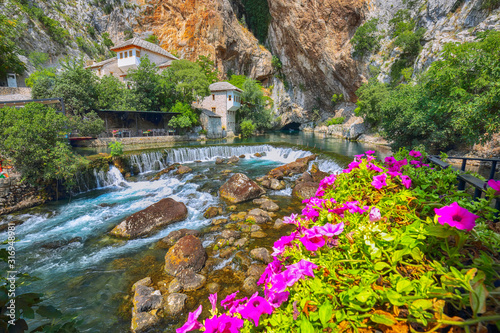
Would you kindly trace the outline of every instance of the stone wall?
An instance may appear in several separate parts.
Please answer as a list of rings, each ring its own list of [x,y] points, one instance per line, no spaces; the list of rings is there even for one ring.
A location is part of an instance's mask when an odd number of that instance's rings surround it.
[[[118,141],[125,145],[151,144],[162,143],[176,142],[189,141],[196,141],[202,139],[197,135],[186,135],[182,136],[164,136],[142,137],[135,137],[113,138],[101,138],[93,140],[89,147],[97,147],[108,146],[109,142]]]
[[[200,116],[200,121],[203,127],[207,132],[206,136],[210,139],[218,138],[222,138],[222,129],[221,118],[219,117],[212,117],[202,112]]]
[[[22,209],[32,207],[43,203],[47,200],[41,195],[39,190],[32,186],[24,183],[20,183],[20,175],[13,175],[5,179],[0,179],[0,215],[6,214],[12,212]]]
[[[16,95],[16,94],[20,95],[24,95],[28,97],[31,96],[31,88],[25,87],[11,88],[13,87],[0,87],[0,96],[9,95]]]

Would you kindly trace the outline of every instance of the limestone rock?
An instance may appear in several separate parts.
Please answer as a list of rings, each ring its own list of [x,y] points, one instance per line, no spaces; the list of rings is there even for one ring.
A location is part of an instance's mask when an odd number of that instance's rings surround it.
[[[246,278],[245,279],[242,286],[243,291],[248,295],[254,294],[258,289],[257,282],[259,278],[258,278],[254,276],[250,276]]]
[[[227,223],[228,220],[225,218],[219,218],[221,219],[216,219],[212,220],[212,224],[215,225],[219,225]]]
[[[257,248],[250,251],[250,255],[253,259],[261,261],[267,264],[273,261],[269,251],[265,248],[261,247],[259,248]]]
[[[245,219],[246,220],[252,221],[258,224],[266,223],[267,222],[271,221],[271,218],[268,212],[258,208],[257,208],[250,210],[246,216]]]
[[[269,178],[282,179],[284,175],[289,176],[294,174],[301,173],[305,172],[308,168],[308,163],[313,160],[316,159],[317,155],[311,155],[306,157],[298,159],[294,162],[289,163],[271,170],[267,175]]]
[[[146,277],[136,282],[132,287],[132,291],[135,292],[135,291],[138,286],[142,286],[151,287],[152,283],[152,281],[150,277]]]
[[[206,279],[206,277],[200,274],[195,273],[192,269],[185,269],[179,273],[177,278],[181,286],[183,291],[192,291],[197,290],[201,288],[205,285]]]
[[[292,192],[292,196],[298,197],[299,198],[303,200],[308,199],[314,196],[315,196],[316,193],[318,189],[319,183],[311,182],[300,182],[302,183],[298,183],[293,189]]]
[[[233,164],[239,162],[239,158],[237,156],[233,156],[229,158],[227,163],[229,164]]]
[[[158,316],[151,314],[147,312],[141,312],[137,313],[133,313],[132,318],[131,327],[131,331],[135,333],[140,333],[148,331],[149,329],[159,323],[160,319]]]
[[[251,264],[246,273],[247,276],[254,276],[258,278],[262,277],[261,276],[264,272],[267,266],[262,264]]]
[[[180,314],[184,310],[186,301],[188,297],[187,295],[179,293],[171,293],[171,294],[167,296],[165,309],[168,314],[172,316],[176,316]]]
[[[319,169],[316,163],[314,163],[311,168],[311,170],[310,172],[313,179],[313,182],[317,182],[318,183],[325,178],[329,176],[329,174],[320,170]]]
[[[169,250],[165,256],[165,272],[170,275],[177,276],[182,270],[191,269],[195,272],[197,272],[201,270],[207,258],[206,250],[203,247],[200,239],[192,235],[187,235],[182,238],[172,247]]]
[[[245,246],[248,242],[248,238],[242,238],[238,240],[234,243],[234,246],[238,247],[236,248],[241,248]]]
[[[161,294],[159,290],[154,290],[154,288],[142,285],[138,285],[135,289],[134,300],[133,299],[134,307],[135,311],[140,312],[147,312],[156,309],[160,308],[162,303],[162,298]]]
[[[283,221],[283,220],[279,218],[275,220],[274,228],[277,229],[279,229],[285,226],[286,225]]]
[[[197,237],[201,234],[198,230],[188,229],[182,228],[184,229],[175,230],[171,232],[165,237],[159,241],[167,247],[173,246],[178,240],[187,235],[192,235]]]
[[[192,172],[192,169],[186,166],[182,165],[180,166],[179,166],[175,173],[176,174],[180,175]]]
[[[215,164],[222,164],[224,163],[224,159],[219,157],[217,157],[215,161]]]
[[[227,200],[232,203],[238,203],[254,199],[265,193],[265,190],[263,189],[256,183],[245,175],[240,173],[236,173],[220,188],[219,192],[221,197]]]
[[[222,214],[223,212],[222,207],[214,206],[212,206],[208,208],[207,209],[204,213],[203,216],[208,219],[211,218],[215,217]]]
[[[279,206],[275,203],[269,200],[261,204],[260,208],[267,211],[275,212],[279,210],[280,209]]]
[[[175,222],[184,220],[187,216],[188,212],[184,203],[178,202],[171,198],[165,198],[145,209],[131,215],[115,227],[111,232],[112,235],[125,238],[136,238],[142,236],[148,235],[157,229],[166,226]]]

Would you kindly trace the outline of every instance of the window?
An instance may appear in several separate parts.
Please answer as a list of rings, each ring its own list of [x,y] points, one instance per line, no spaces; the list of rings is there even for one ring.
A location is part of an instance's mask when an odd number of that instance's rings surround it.
[[[129,56],[132,57],[132,50],[129,51]]]
[[[212,107],[212,112],[215,113],[216,113],[216,107]]]
[[[123,53],[118,54],[120,55],[120,59],[123,59]]]
[[[215,94],[212,94],[212,100],[215,100]]]
[[[140,55],[140,50],[136,50],[136,57],[138,57],[139,59]]]
[[[232,99],[231,100],[232,96],[233,95],[228,95],[228,101],[231,101]]]

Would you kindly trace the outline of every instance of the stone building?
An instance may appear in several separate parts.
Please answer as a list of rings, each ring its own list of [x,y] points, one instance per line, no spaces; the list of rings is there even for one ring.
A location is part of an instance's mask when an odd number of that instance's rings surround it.
[[[241,107],[241,94],[242,90],[227,82],[217,82],[210,85],[210,90],[211,94],[203,99],[199,104],[199,108],[208,110],[221,117],[222,132],[226,131],[227,136],[234,136],[235,130],[235,125],[236,111]]]
[[[102,77],[105,75],[112,75],[120,79],[120,81],[127,81],[126,77],[129,69],[136,69],[140,62],[141,58],[147,55],[150,61],[156,64],[160,71],[160,72],[171,65],[173,60],[179,60],[177,58],[159,46],[155,44],[146,41],[139,38],[132,38],[110,49],[116,53],[116,57],[108,59],[85,67],[95,72],[97,76]]]
[[[206,109],[201,109],[200,121],[203,128],[205,129],[207,138],[212,139],[219,138],[223,137],[222,125],[221,120],[221,116],[214,113]]]

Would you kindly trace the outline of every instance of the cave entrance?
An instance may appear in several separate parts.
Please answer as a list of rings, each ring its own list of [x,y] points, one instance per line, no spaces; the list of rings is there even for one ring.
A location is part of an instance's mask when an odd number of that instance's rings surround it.
[[[301,123],[293,122],[287,124],[280,129],[283,131],[299,131],[300,125],[301,127]]]

